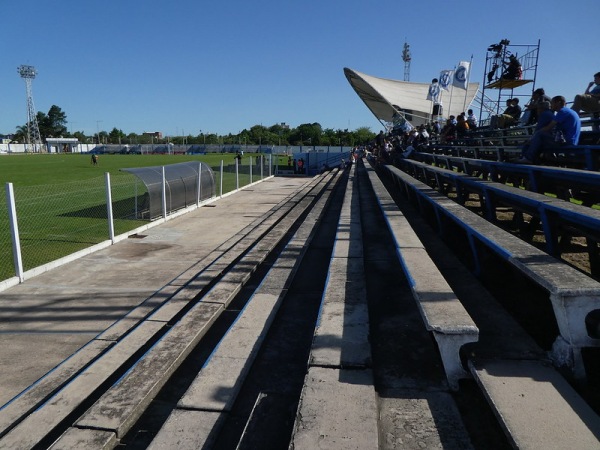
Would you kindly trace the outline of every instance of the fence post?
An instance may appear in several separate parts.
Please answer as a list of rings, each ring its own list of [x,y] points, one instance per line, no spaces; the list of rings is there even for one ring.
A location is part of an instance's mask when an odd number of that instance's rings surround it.
[[[165,168],[166,167],[162,166],[162,209],[163,217],[165,220],[167,216],[166,195],[166,185]]]
[[[135,219],[138,219],[138,182],[136,178],[135,185],[135,191],[134,189],[135,198],[134,202],[135,208]]]
[[[113,218],[112,199],[111,192],[110,173],[106,171],[105,176],[106,202],[107,202],[107,214],[108,224],[109,238],[114,245],[114,223]]]
[[[224,196],[223,195],[223,160],[221,160],[220,167],[220,197]]]
[[[239,179],[238,162],[238,158],[235,158],[235,166],[236,184],[236,190],[240,189],[239,188]]]
[[[13,184],[6,182],[6,198],[8,209],[13,251],[13,258],[15,270],[15,273],[21,283],[24,281],[23,272],[23,265],[21,251],[19,234],[16,211],[14,196]]]
[[[264,167],[264,155],[261,154],[260,157],[260,178],[262,181],[263,177],[264,171],[263,165]]]
[[[202,164],[203,163],[199,162],[198,171],[198,179],[197,198],[196,205],[198,208],[201,200],[201,174]]]
[[[253,164],[253,158],[254,157],[250,156],[249,163],[249,168],[250,180],[250,184],[252,184],[253,178],[253,172],[252,168]]]

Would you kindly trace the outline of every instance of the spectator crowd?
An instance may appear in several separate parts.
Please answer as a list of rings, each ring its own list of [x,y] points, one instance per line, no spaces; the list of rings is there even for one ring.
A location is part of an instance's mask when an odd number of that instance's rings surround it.
[[[529,101],[521,108],[519,98],[511,98],[506,101],[506,109],[501,113],[491,117],[486,129],[500,129],[518,126],[527,126],[534,127],[531,137],[523,146],[521,158],[513,162],[524,164],[535,164],[540,162],[539,157],[542,150],[550,150],[568,146],[578,145],[581,133],[581,114],[592,115],[591,123],[593,132],[600,132],[600,72],[598,72],[582,94],[576,95],[570,108],[565,97],[560,95],[549,97],[543,88],[535,88]],[[470,109],[457,116],[451,115],[442,124],[438,119],[415,128],[405,121],[397,122],[403,126],[394,126],[385,134],[383,130],[377,135],[374,141],[364,148],[368,157],[374,157],[378,162],[392,163],[399,158],[411,158],[416,151],[427,151],[432,140],[444,144],[454,144],[465,140],[476,130],[481,130],[472,109]]]

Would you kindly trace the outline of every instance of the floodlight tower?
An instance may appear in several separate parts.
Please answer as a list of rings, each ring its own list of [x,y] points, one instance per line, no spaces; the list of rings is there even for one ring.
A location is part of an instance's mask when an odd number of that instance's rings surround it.
[[[402,58],[404,62],[404,81],[410,81],[410,69],[411,55],[409,47],[409,44],[405,42],[404,45],[402,54]]]
[[[38,144],[40,149],[42,148],[42,144],[38,121],[37,120],[37,116],[34,105],[32,91],[32,81],[35,77],[37,73],[33,66],[26,65],[22,65],[17,68],[20,75],[25,81],[26,86],[27,108],[27,144],[33,144],[33,150],[34,152],[38,150]]]

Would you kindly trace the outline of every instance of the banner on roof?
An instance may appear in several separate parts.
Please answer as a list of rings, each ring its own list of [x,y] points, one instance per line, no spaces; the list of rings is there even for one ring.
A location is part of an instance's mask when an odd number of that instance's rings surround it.
[[[438,82],[433,82],[430,86],[428,90],[427,99],[432,101],[435,103],[439,103],[440,87]]]
[[[453,86],[458,87],[462,89],[467,89],[467,83],[469,72],[470,62],[466,61],[460,61],[454,73],[453,82]]]
[[[453,78],[453,70],[442,70],[440,74],[439,81],[439,87],[447,91],[452,82]]]

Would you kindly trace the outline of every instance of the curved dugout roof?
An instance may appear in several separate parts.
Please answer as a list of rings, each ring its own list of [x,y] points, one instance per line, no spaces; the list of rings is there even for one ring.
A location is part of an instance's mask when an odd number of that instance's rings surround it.
[[[430,120],[432,109],[432,102],[426,98],[431,83],[424,83],[408,82],[375,77],[344,67],[344,73],[351,86],[378,120],[391,123],[395,110],[392,105],[396,105],[406,112],[410,111],[412,116],[406,118],[414,125],[419,125]],[[441,104],[442,102],[444,116],[457,115],[467,109],[477,94],[479,83],[469,83],[465,98],[465,90],[455,87],[449,91],[442,91]]]
[[[170,165],[132,168],[124,168],[120,171],[128,172],[141,179],[147,190],[147,201],[142,201],[141,209],[152,219],[162,215],[162,172],[164,167],[166,190],[166,207],[167,213],[195,204],[199,200],[211,199],[216,193],[215,179],[212,169],[206,164],[202,162],[184,162]]]

